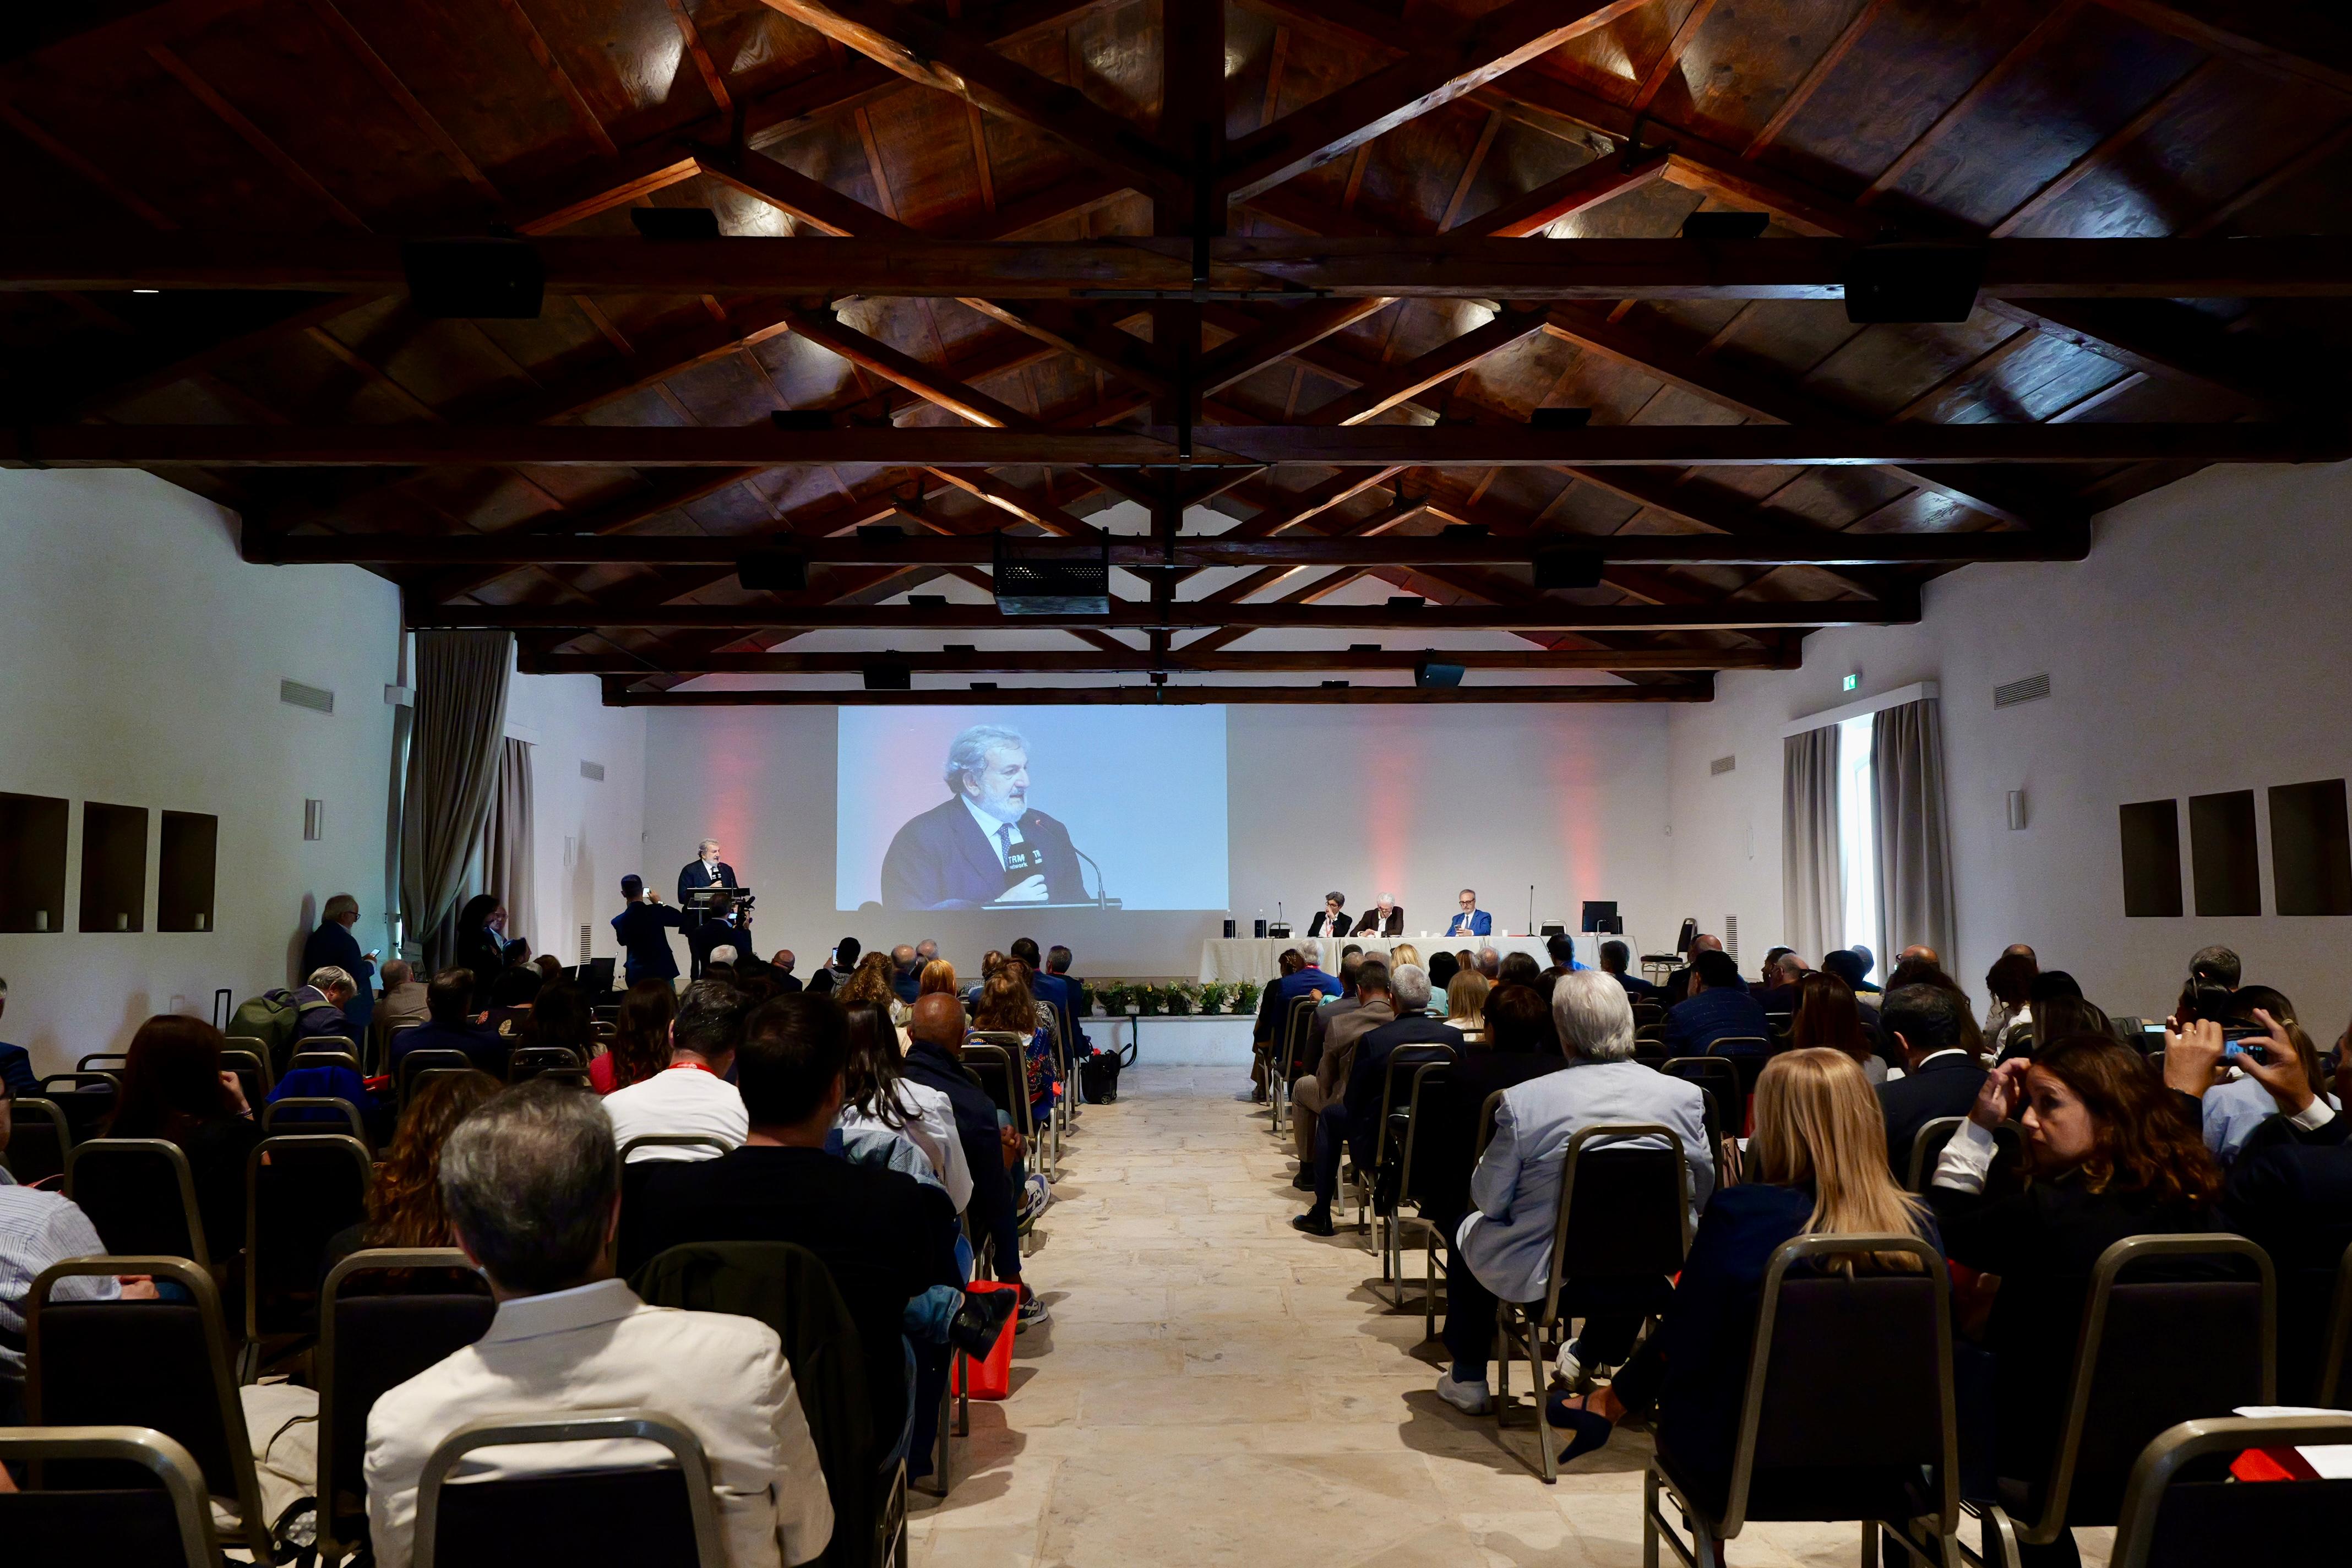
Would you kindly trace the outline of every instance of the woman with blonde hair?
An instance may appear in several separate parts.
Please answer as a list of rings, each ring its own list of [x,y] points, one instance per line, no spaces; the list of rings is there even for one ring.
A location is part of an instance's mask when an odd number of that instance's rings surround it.
[[[1391,973],[1398,968],[1407,964],[1421,964],[1421,958],[1417,947],[1410,942],[1400,942],[1392,946],[1389,959]]]
[[[955,995],[959,988],[957,973],[951,963],[942,957],[929,961],[922,967],[919,979],[919,995],[938,993]]]
[[[1465,1032],[1484,1032],[1484,1012],[1492,985],[1476,969],[1458,969],[1445,986],[1446,1022]]]
[[[1763,1279],[1774,1250],[1790,1239],[1808,1236],[1912,1234],[1941,1248],[1931,1212],[1895,1183],[1886,1163],[1885,1124],[1878,1100],[1853,1056],[1825,1047],[1794,1050],[1771,1058],[1758,1079],[1745,1182],[1715,1193],[1694,1237],[1683,1273],[1658,1326],[1609,1384],[1580,1402],[1555,1394],[1550,1414],[1555,1424],[1576,1434],[1563,1459],[1601,1447],[1615,1423],[1630,1414],[1648,1413],[1657,1444],[1700,1484],[1727,1485]],[[1843,1271],[1916,1271],[1921,1264],[1913,1253],[1839,1254],[1832,1266]]]

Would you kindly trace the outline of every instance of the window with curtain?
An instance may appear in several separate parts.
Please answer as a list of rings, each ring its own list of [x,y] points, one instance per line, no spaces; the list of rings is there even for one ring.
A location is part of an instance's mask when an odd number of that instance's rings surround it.
[[[1843,928],[1831,935],[1843,948],[1879,944],[1880,906],[1875,860],[1874,803],[1873,757],[1874,715],[1864,715],[1837,724],[1837,813],[1840,879],[1843,891]]]

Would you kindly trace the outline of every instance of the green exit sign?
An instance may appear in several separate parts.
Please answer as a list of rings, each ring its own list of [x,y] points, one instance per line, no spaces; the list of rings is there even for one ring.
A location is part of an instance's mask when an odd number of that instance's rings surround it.
[[[1859,679],[1858,673],[1849,673],[1843,678],[1842,690],[1851,692],[1858,689]]]

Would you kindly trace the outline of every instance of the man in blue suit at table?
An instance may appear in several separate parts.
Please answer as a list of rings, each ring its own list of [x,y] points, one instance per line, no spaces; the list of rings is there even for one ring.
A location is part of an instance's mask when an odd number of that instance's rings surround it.
[[[375,995],[373,985],[375,951],[362,952],[351,931],[359,919],[359,906],[352,894],[336,894],[326,901],[320,924],[305,942],[301,968],[305,975],[323,967],[340,968],[352,977],[355,993],[341,1008],[352,1038],[363,1046],[371,1021]]]
[[[1445,933],[1449,937],[1466,935],[1485,936],[1492,934],[1492,919],[1491,914],[1477,908],[1475,892],[1465,888],[1458,896],[1460,910],[1454,918]]]
[[[1025,738],[1007,727],[982,723],[965,730],[952,742],[944,771],[950,799],[908,821],[895,835],[882,865],[881,902],[890,910],[966,909],[1001,903],[1073,903],[1087,900],[1078,861],[1066,826],[1026,805],[1029,750]]]

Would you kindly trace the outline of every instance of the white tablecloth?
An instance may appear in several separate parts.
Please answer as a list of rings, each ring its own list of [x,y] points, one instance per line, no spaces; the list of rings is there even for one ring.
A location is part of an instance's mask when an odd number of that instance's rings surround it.
[[[1402,941],[1418,949],[1424,965],[1439,951],[1472,950],[1490,945],[1505,955],[1522,951],[1535,957],[1540,966],[1549,967],[1550,962],[1544,937],[1425,938],[1409,932],[1401,938],[1366,938],[1205,939],[1200,960],[1200,981],[1254,981],[1262,984],[1279,976],[1279,955],[1289,948],[1317,952],[1318,963],[1326,972],[1338,973],[1341,949],[1351,942],[1361,945],[1367,953],[1386,952]],[[1579,942],[1579,961],[1591,963],[1589,937]]]

